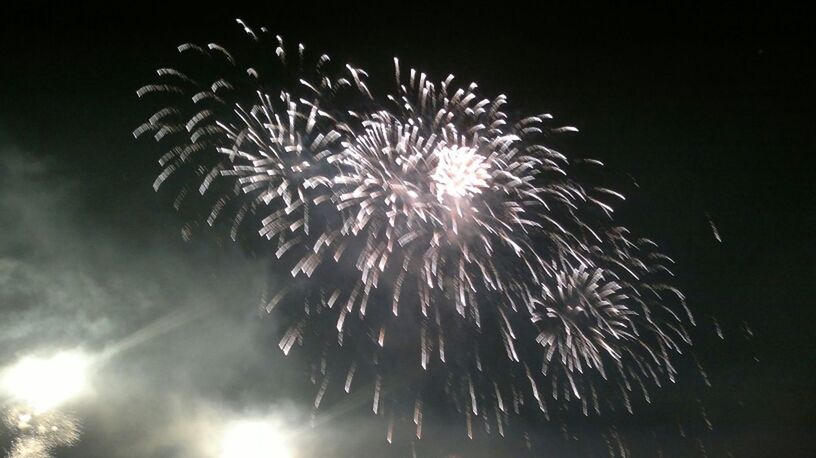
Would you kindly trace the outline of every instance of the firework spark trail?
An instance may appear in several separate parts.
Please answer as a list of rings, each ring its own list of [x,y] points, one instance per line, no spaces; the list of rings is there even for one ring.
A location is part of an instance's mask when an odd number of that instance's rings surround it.
[[[295,346],[315,360],[312,378],[317,387],[315,410],[337,384],[347,393],[360,386],[372,389],[373,412],[394,419],[396,406],[412,405],[417,438],[421,437],[425,380],[440,380],[453,406],[464,415],[470,437],[477,419],[503,434],[510,414],[531,408],[550,418],[549,397],[560,407],[578,402],[584,414],[601,411],[600,402],[622,402],[630,412],[633,393],[649,401],[649,386],[675,380],[674,356],[691,343],[684,327],[694,323],[681,293],[662,279],[671,276],[669,258],[655,251],[654,241],[633,238],[627,229],[615,225],[610,199],[622,200],[624,195],[607,188],[590,186],[576,178],[579,168],[603,166],[600,160],[569,158],[546,144],[551,135],[578,129],[554,125],[548,113],[514,119],[507,114],[508,98],[481,96],[477,84],[458,85],[452,75],[439,82],[411,68],[405,76],[395,58],[396,90],[382,97],[369,91],[366,71],[347,64],[330,73],[328,56],[322,55],[313,66],[304,66],[304,46],[298,45],[296,58],[288,57],[281,37],[269,38],[265,28],[259,34],[239,20],[246,34],[256,43],[270,42],[286,79],[264,79],[268,72],[256,66],[243,67],[240,58],[218,45],[181,45],[178,51],[203,55],[236,76],[228,79],[218,69],[206,79],[168,68],[158,70],[160,80],[137,91],[140,97],[159,92],[177,101],[156,111],[133,135],[152,133],[156,141],[170,141],[155,188],[179,170],[191,168],[199,194],[216,194],[216,201],[202,217],[211,227],[230,208],[230,235],[235,240],[242,226],[250,223],[260,236],[276,242],[275,258],[298,280],[270,293],[263,306],[289,323],[279,346],[288,355]],[[614,385],[618,394],[598,399],[602,383]],[[189,192],[185,186],[175,201],[177,207]]]
[[[710,215],[706,212],[706,217],[709,223],[712,233],[714,237],[718,242],[722,243],[722,238],[718,229]]]

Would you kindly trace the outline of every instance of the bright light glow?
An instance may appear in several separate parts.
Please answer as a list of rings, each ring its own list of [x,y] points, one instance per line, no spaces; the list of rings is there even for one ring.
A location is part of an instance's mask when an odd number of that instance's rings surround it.
[[[22,359],[12,366],[5,369],[2,374],[2,387],[4,392],[18,401],[24,403],[37,413],[43,412],[54,408],[81,393],[86,385],[86,373],[89,363],[88,358],[81,354],[73,352],[61,352],[47,358],[30,356]]]
[[[460,198],[481,193],[481,188],[486,187],[489,176],[489,164],[485,163],[485,158],[477,153],[474,148],[464,147],[443,147],[434,152],[438,162],[432,177],[436,185],[436,195],[441,202],[445,196]]]
[[[221,449],[220,458],[293,458],[293,453],[279,427],[270,421],[260,420],[241,420],[230,423],[225,430],[221,440]]]

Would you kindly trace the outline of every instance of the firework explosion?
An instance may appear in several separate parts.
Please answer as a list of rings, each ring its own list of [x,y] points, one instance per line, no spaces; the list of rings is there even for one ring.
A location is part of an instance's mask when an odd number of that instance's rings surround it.
[[[79,440],[79,427],[75,419],[69,415],[53,410],[41,412],[21,406],[17,406],[6,410],[4,421],[6,425],[15,437],[9,456],[16,458],[50,457],[54,449],[73,445]]]
[[[656,251],[652,241],[630,237],[628,230],[614,224],[610,199],[623,199],[622,194],[578,180],[581,168],[602,166],[598,161],[568,157],[547,145],[549,136],[577,129],[554,125],[548,113],[514,119],[506,113],[507,98],[481,96],[476,84],[458,85],[452,75],[438,82],[412,69],[403,77],[398,59],[394,59],[396,90],[383,97],[369,91],[366,72],[349,64],[330,70],[331,59],[325,54],[310,64],[301,45],[291,60],[280,37],[271,38],[265,28],[258,33],[239,21],[259,54],[266,50],[277,56],[269,69],[243,65],[241,58],[218,45],[181,45],[179,52],[196,56],[195,74],[167,68],[157,70],[160,80],[137,91],[140,97],[158,94],[166,103],[133,133],[171,145],[159,162],[163,169],[155,183],[156,189],[172,174],[186,173],[176,199],[177,208],[191,188],[214,198],[200,218],[213,227],[223,218],[233,240],[245,226],[275,244],[275,258],[297,280],[272,292],[264,306],[288,325],[279,346],[286,355],[296,346],[315,361],[312,379],[317,386],[316,410],[331,387],[373,389],[372,411],[389,417],[389,442],[395,418],[411,417],[421,438],[424,399],[430,390],[441,390],[464,418],[471,437],[475,419],[503,435],[511,414],[529,410],[550,416],[549,402],[559,409],[578,403],[585,415],[622,402],[630,412],[633,392],[649,400],[649,388],[675,379],[674,356],[691,343],[684,326],[693,323],[679,291],[664,282],[671,260]],[[604,396],[599,395],[601,384],[617,387]],[[360,385],[357,376],[372,382]],[[398,409],[413,406],[407,415]]]

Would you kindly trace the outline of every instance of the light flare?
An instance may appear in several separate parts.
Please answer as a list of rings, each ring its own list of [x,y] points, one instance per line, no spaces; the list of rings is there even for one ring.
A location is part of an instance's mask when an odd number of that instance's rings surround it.
[[[226,425],[221,438],[219,458],[294,458],[294,453],[280,427],[273,422],[263,419],[243,419],[234,421]]]
[[[82,353],[70,351],[61,351],[49,357],[33,356],[25,357],[2,372],[2,386],[4,391],[15,400],[29,406],[38,414],[55,408],[81,394],[87,386],[87,371],[90,365],[90,359]]]

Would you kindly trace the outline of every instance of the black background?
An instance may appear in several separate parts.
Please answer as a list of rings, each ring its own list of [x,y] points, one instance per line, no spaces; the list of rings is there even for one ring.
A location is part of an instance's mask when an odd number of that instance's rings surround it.
[[[133,140],[131,133],[147,112],[136,102],[135,89],[152,78],[153,69],[173,60],[175,46],[186,41],[221,42],[236,36],[235,16],[354,63],[390,82],[391,58],[441,77],[452,71],[462,80],[476,80],[486,94],[506,93],[517,109],[530,113],[545,110],[582,131],[566,147],[583,155],[600,158],[616,173],[633,175],[640,188],[620,180],[630,198],[620,211],[627,224],[653,236],[677,262],[678,281],[698,317],[702,336],[696,348],[715,385],[700,396],[717,421],[710,435],[711,456],[814,456],[813,426],[814,282],[813,101],[811,96],[814,56],[805,8],[747,3],[721,10],[707,4],[626,10],[484,2],[456,5],[386,2],[373,6],[291,4],[283,6],[259,8],[198,5],[174,8],[162,3],[95,7],[3,6],[0,48],[0,130],[11,143],[38,156],[59,156],[61,172],[82,180],[83,198],[100,224],[138,240],[179,233],[167,196],[157,196],[149,186],[158,170],[154,145]],[[717,316],[728,338],[714,339],[710,316]],[[722,244],[714,239],[707,214],[721,232]],[[683,394],[692,389],[679,388],[678,405],[687,401]],[[627,422],[649,423],[648,417]]]

